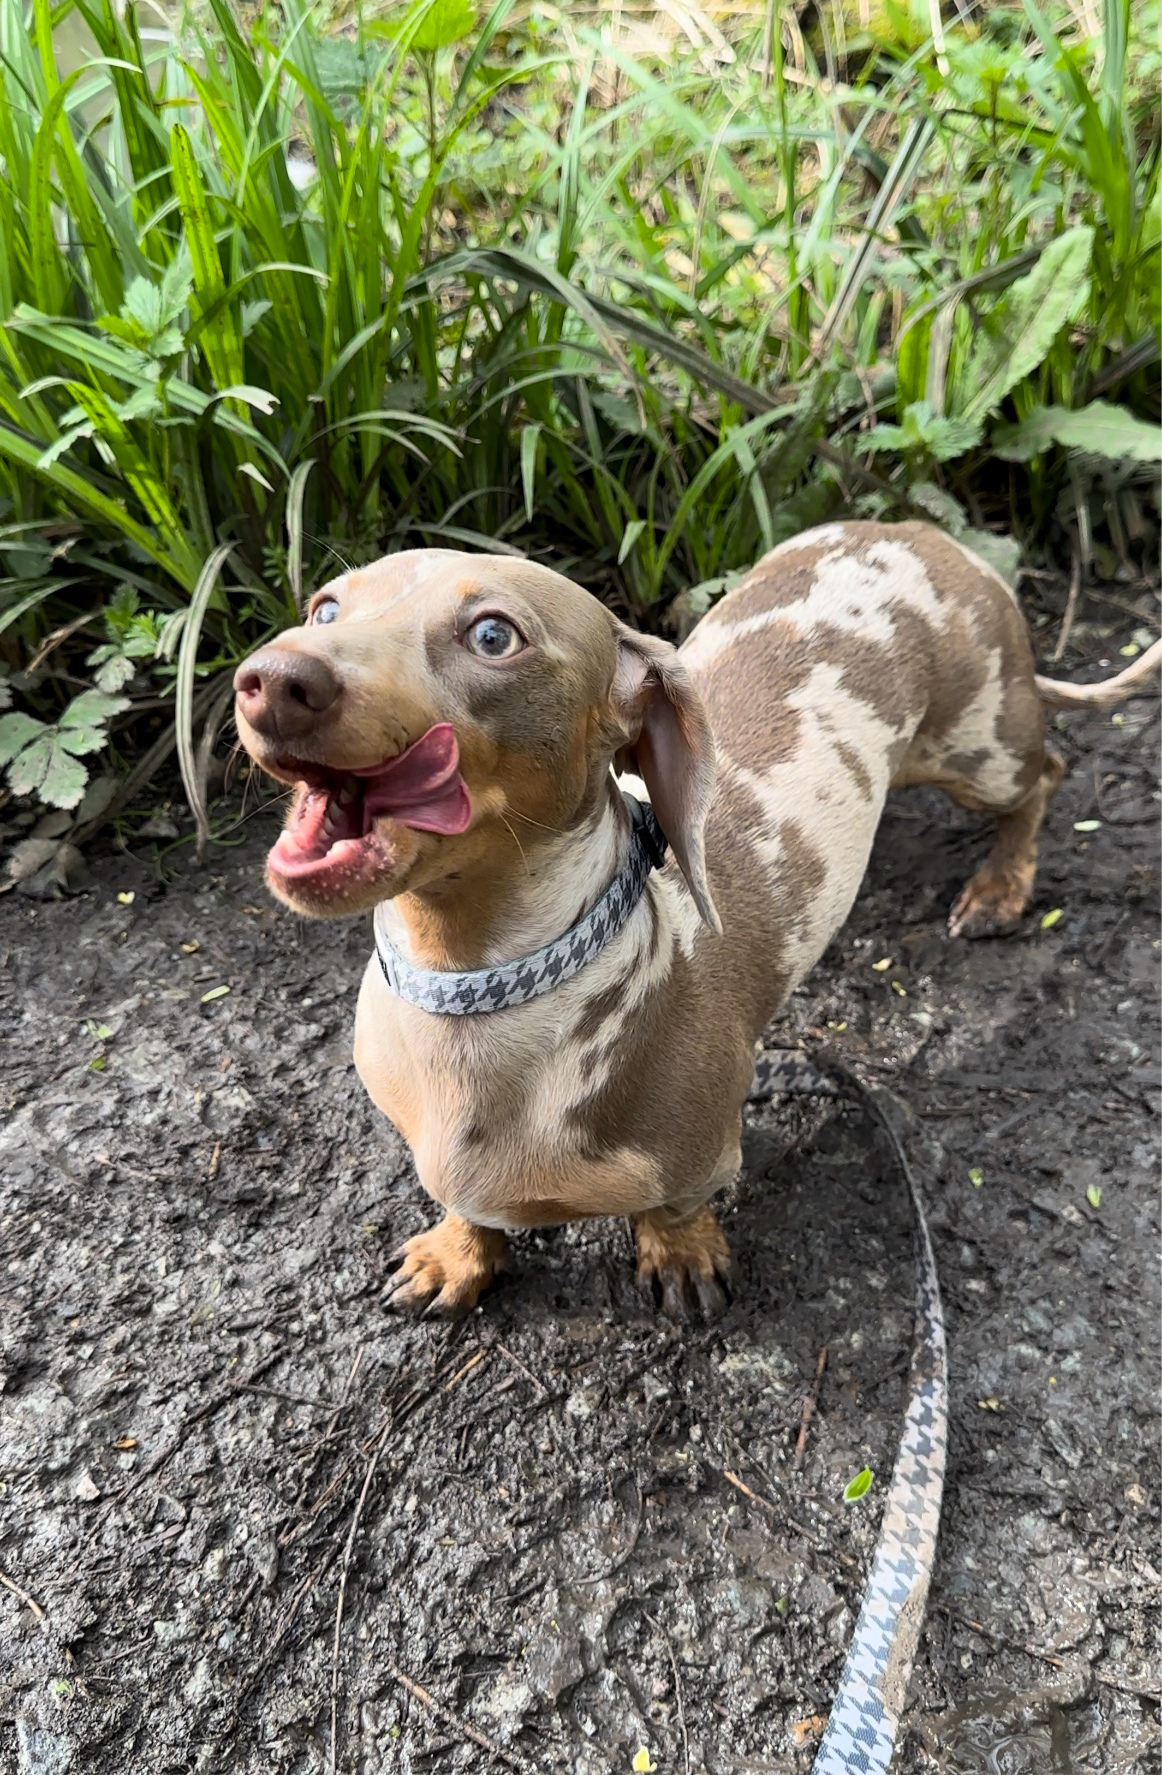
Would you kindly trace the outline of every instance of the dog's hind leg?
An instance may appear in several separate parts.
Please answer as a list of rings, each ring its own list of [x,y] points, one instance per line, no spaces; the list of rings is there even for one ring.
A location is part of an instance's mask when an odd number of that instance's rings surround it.
[[[949,927],[950,935],[983,934],[1014,925],[1024,913],[1032,896],[1042,820],[1064,773],[1064,761],[1052,750],[1044,747],[1040,771],[1031,788],[1016,806],[996,811],[975,790],[971,782],[940,784],[958,804],[983,812],[998,811],[995,839],[984,863],[969,880],[951,909]]]

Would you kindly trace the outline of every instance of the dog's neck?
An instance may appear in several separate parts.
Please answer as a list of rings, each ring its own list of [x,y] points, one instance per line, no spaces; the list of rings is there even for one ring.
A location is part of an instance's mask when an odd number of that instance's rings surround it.
[[[630,841],[630,822],[620,794],[610,778],[591,813],[569,832],[555,833],[513,820],[512,865],[485,877],[467,870],[463,880],[441,882],[430,889],[401,894],[381,907],[380,914],[390,941],[413,966],[439,970],[470,970],[501,965],[529,954],[565,933],[602,896],[624,861]]]

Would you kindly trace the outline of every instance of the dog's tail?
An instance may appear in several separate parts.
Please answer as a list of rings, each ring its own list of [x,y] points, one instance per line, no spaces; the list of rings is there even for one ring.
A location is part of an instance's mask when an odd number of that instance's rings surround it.
[[[1162,639],[1151,646],[1127,668],[1112,678],[1092,684],[1073,684],[1037,675],[1034,680],[1041,699],[1050,708],[1065,709],[1081,707],[1103,709],[1112,707],[1134,693],[1162,664]]]

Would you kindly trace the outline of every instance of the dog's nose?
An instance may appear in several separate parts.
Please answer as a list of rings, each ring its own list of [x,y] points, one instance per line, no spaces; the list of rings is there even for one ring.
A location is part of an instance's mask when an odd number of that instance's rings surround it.
[[[317,655],[272,645],[257,652],[239,667],[234,682],[238,709],[250,727],[266,738],[289,740],[303,737],[315,729],[321,715],[333,705],[340,694],[340,682],[331,668]]]

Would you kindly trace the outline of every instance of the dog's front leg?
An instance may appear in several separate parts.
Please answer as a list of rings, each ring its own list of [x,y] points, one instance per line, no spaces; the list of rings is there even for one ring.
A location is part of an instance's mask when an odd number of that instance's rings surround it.
[[[392,1261],[398,1264],[385,1296],[392,1306],[411,1312],[429,1311],[447,1317],[459,1317],[471,1310],[494,1277],[507,1266],[508,1246],[504,1233],[473,1224],[450,1211],[434,1229],[407,1240],[395,1253]]]
[[[686,1320],[697,1307],[706,1318],[714,1317],[726,1309],[732,1264],[730,1249],[711,1207],[704,1205],[690,1213],[668,1206],[634,1217],[632,1222],[637,1248],[637,1280],[659,1307],[672,1318]]]

